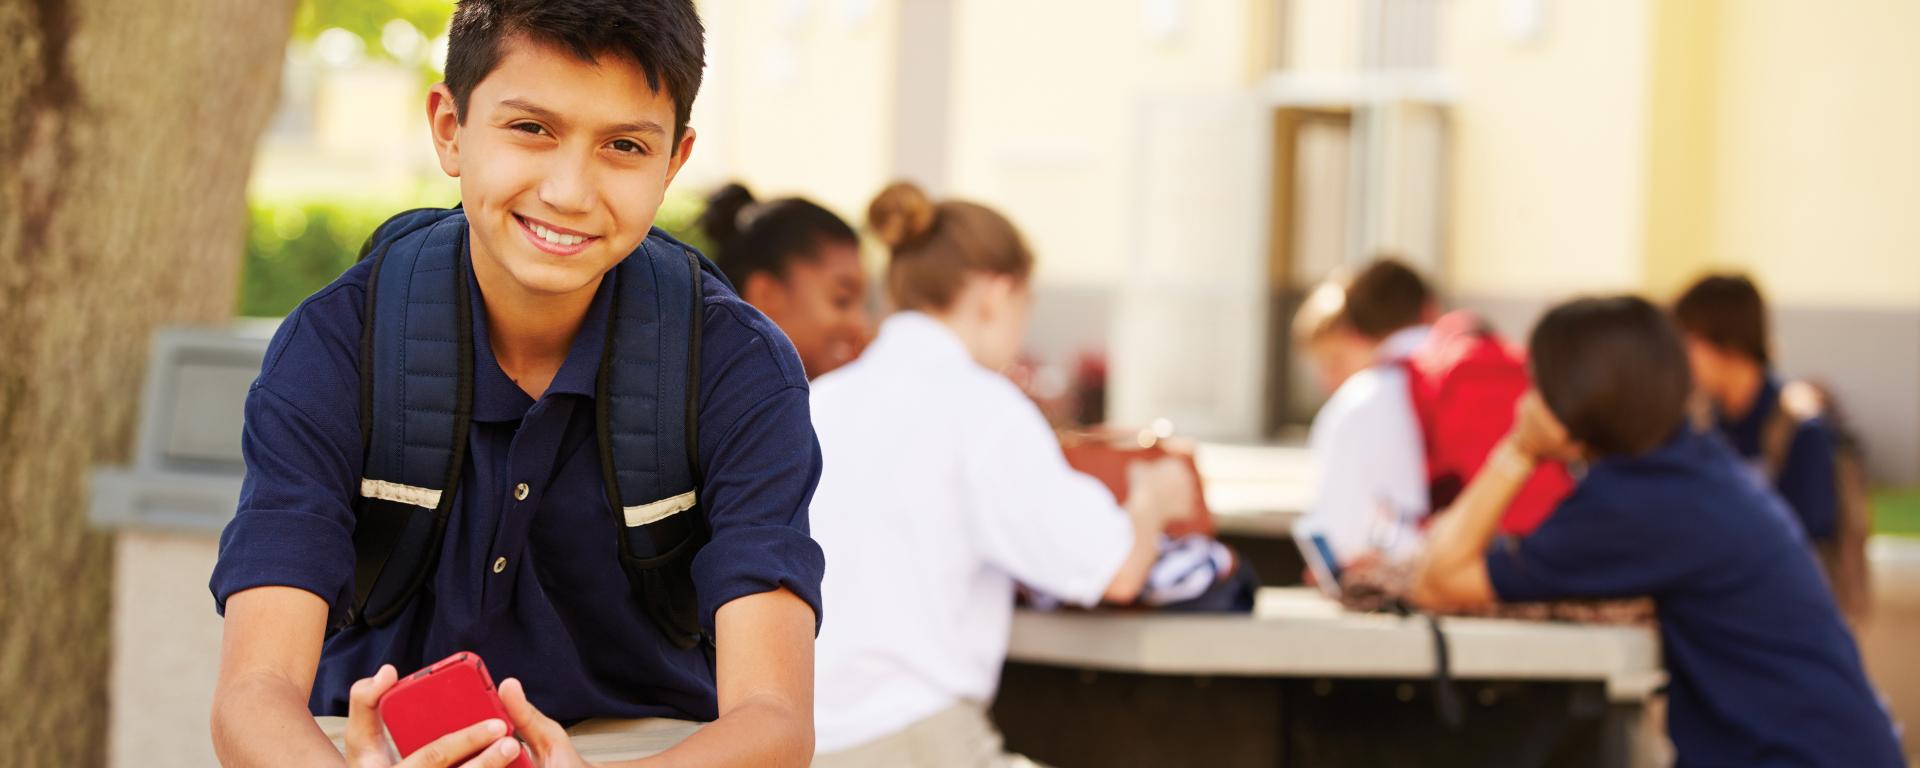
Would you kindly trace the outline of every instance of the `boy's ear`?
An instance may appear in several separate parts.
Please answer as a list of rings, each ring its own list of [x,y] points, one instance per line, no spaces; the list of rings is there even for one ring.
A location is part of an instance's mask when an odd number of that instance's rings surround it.
[[[458,139],[461,126],[458,111],[451,91],[443,82],[430,88],[427,101],[427,114],[433,143],[441,168],[449,177],[460,177]]]
[[[666,184],[670,186],[679,171],[687,161],[694,147],[697,132],[690,124],[684,130],[681,138],[670,160],[668,172],[666,176]]]

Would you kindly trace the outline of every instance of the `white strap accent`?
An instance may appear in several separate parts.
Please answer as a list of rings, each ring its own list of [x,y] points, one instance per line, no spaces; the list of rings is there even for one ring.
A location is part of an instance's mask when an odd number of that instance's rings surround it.
[[[678,513],[692,508],[696,502],[696,490],[690,490],[681,494],[643,505],[624,507],[623,510],[626,526],[631,527],[643,526],[666,518]]]
[[[369,478],[363,478],[361,482],[361,493],[363,497],[390,501],[412,505],[431,510],[438,508],[441,499],[442,491]]]

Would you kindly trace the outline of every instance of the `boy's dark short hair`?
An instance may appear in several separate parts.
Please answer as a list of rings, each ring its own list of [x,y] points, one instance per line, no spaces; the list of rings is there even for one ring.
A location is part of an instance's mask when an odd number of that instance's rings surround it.
[[[1726,274],[1703,277],[1683,293],[1674,306],[1674,317],[1685,333],[1696,336],[1721,349],[1740,354],[1763,366],[1770,362],[1765,302],[1754,283],[1745,276]]]
[[[675,103],[674,152],[688,123],[691,108],[701,84],[704,65],[704,29],[691,0],[460,0],[450,23],[445,82],[452,94],[458,119],[464,124],[468,99],[476,86],[500,63],[502,42],[516,35],[569,51],[586,62],[602,55],[620,56],[640,66],[652,88],[668,95]]]
[[[1378,258],[1353,275],[1346,285],[1343,313],[1348,324],[1363,335],[1376,340],[1382,340],[1401,329],[1419,324],[1432,299],[1432,293],[1424,280],[1404,263],[1392,258]]]
[[[1674,324],[1659,308],[1636,296],[1579,299],[1553,308],[1535,327],[1528,346],[1534,380],[1549,410],[1563,423],[1572,438],[1584,444],[1595,456],[1640,455],[1665,443],[1685,422],[1692,383],[1688,358]]]

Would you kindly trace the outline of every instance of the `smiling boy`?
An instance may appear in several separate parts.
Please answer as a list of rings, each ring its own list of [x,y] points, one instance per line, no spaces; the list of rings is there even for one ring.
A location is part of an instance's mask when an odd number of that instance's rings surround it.
[[[480,723],[401,765],[502,765],[524,747],[543,765],[579,764],[560,724],[596,717],[668,717],[711,722],[668,754],[701,765],[804,765],[812,751],[812,645],[820,614],[821,551],[808,535],[807,508],[822,465],[808,414],[806,378],[788,341],[686,248],[650,228],[667,188],[695,146],[688,118],[703,68],[703,30],[690,0],[462,0],[451,25],[446,82],[433,87],[426,107],[442,170],[460,180],[460,208],[402,214],[374,234],[368,258],[302,304],[281,324],[246,404],[246,482],[210,584],[226,625],[211,730],[225,765],[341,764],[311,715],[348,715],[348,756],[354,766],[387,764],[375,703],[397,677],[460,650],[476,651],[494,672],[523,746]],[[629,498],[625,465],[634,437],[608,428],[609,419],[680,425],[666,374],[625,358],[634,347],[687,363],[685,457],[696,489],[661,500]],[[382,610],[379,559],[367,543],[387,520],[431,519],[440,516],[414,581]],[[453,423],[446,493],[379,476],[384,435],[397,425],[394,456],[442,447],[420,425]],[[656,309],[625,303],[640,279],[691,267],[690,338],[634,319]],[[411,400],[397,417],[382,409],[398,378],[411,388],[443,347],[462,359],[458,406],[434,413]],[[457,305],[463,349],[430,334],[387,338],[391,312],[433,317],[434,305]],[[666,519],[685,530],[657,561],[638,568],[632,535]],[[418,267],[395,289],[385,264],[423,263],[437,247],[450,268]],[[607,383],[624,375],[656,399],[638,404]],[[431,302],[418,289],[440,279],[462,300]],[[679,445],[678,431],[644,432],[641,447]],[[691,589],[662,593],[648,587],[655,576]],[[673,598],[685,598],[686,625],[674,622]]]

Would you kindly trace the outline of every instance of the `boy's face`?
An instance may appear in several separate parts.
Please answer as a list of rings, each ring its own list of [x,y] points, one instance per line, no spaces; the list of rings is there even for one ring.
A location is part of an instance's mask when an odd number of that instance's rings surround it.
[[[1324,394],[1331,395],[1352,375],[1372,365],[1377,347],[1376,343],[1355,331],[1342,326],[1323,333],[1307,342],[1304,350],[1309,361],[1317,383]]]
[[[1715,345],[1704,338],[1693,334],[1684,334],[1683,338],[1695,387],[1717,401],[1731,394],[1725,391],[1732,376],[1732,372],[1745,358]]]
[[[648,233],[667,188],[693,147],[694,131],[687,129],[677,147],[674,143],[675,105],[670,95],[652,90],[641,67],[613,54],[588,63],[563,50],[513,36],[502,41],[499,63],[471,92],[463,125],[457,118],[451,94],[444,84],[435,86],[427,102],[433,135],[443,171],[460,179],[461,197],[469,222],[476,277],[486,292],[506,290],[526,299],[591,292],[604,274],[635,249]]]

